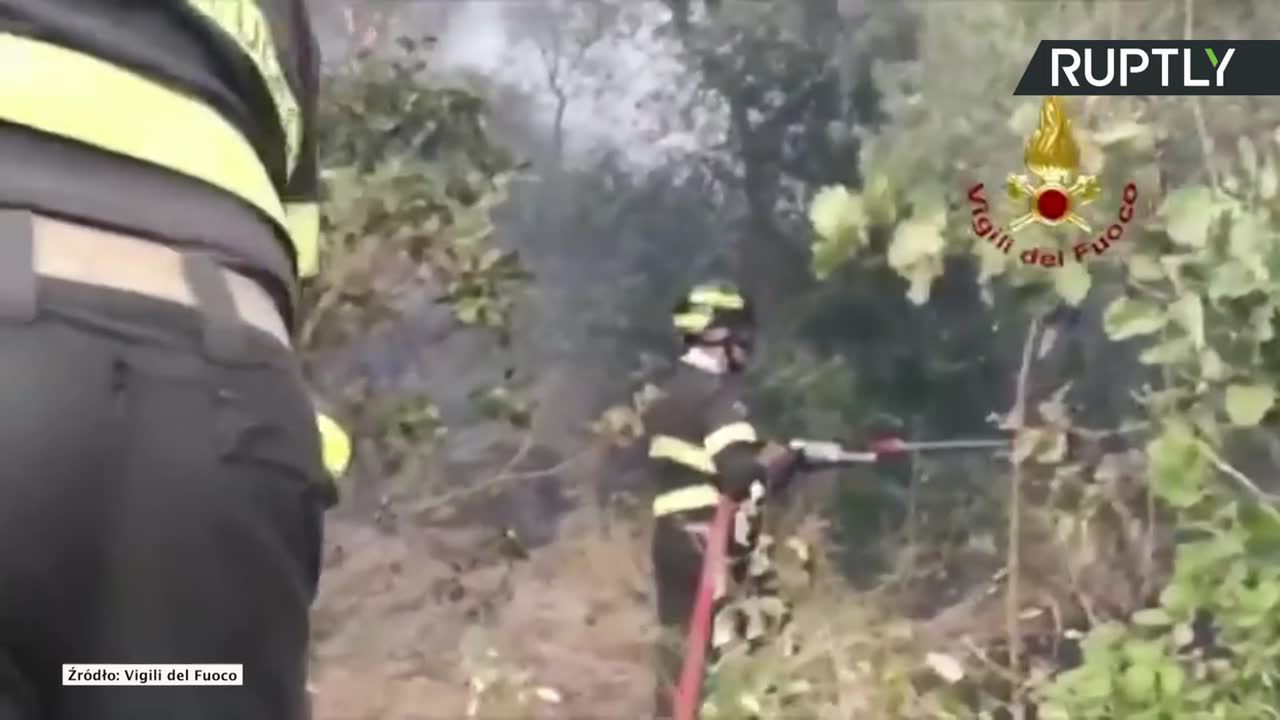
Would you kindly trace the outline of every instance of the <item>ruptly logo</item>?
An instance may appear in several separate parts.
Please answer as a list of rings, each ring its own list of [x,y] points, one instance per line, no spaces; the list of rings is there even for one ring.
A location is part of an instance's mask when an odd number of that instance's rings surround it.
[[[977,237],[1005,254],[1010,254],[1015,246],[1013,236],[1029,225],[1038,224],[1049,227],[1068,225],[1083,233],[1093,233],[1092,225],[1078,212],[1098,200],[1103,191],[1097,177],[1080,173],[1080,151],[1061,97],[1050,96],[1043,101],[1038,126],[1025,146],[1024,159],[1027,174],[1009,174],[1006,183],[1006,196],[1025,210],[1011,220],[1005,229],[992,220],[992,211],[983,183],[977,183],[968,190],[973,232]],[[1136,185],[1130,181],[1124,187],[1115,220],[1092,241],[1078,241],[1071,246],[1071,258],[1081,262],[1090,255],[1100,255],[1121,239],[1133,217],[1138,194]],[[1062,267],[1066,261],[1066,252],[1060,247],[1030,247],[1019,252],[1019,260],[1025,264],[1051,268]]]
[[[1093,40],[1045,40],[1040,42],[1015,90],[1014,95],[1178,96],[1195,95],[1265,96],[1280,95],[1280,75],[1274,71],[1280,61],[1280,40],[1189,40],[1185,41]]]

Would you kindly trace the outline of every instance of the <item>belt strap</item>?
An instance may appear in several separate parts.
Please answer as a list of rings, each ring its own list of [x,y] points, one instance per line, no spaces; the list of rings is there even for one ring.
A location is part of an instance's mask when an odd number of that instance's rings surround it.
[[[272,336],[287,347],[289,339],[284,320],[269,293],[255,280],[219,267],[210,257],[193,262],[198,266],[189,270],[183,253],[154,241],[21,211],[11,211],[24,219],[26,235],[34,246],[34,275],[135,293],[203,310],[208,318],[212,312],[223,326],[247,324]],[[239,340],[216,335],[234,335],[238,331],[212,330],[209,338],[216,351],[234,351]],[[20,244],[23,233],[10,237],[7,229],[0,236],[0,255],[16,251],[7,246]],[[34,278],[26,279],[0,277],[0,294],[7,291],[7,281],[34,282]],[[10,273],[6,268],[0,268],[0,274]]]
[[[34,229],[30,213],[23,210],[0,210],[0,316],[13,321],[28,322],[37,316],[37,296],[35,266]]]
[[[699,484],[668,491],[660,494],[654,499],[652,507],[654,516],[658,517],[693,510],[716,506],[719,502],[720,494],[712,484]]]
[[[248,327],[240,320],[230,288],[223,271],[209,255],[189,253],[182,256],[184,274],[203,316],[206,349],[217,359],[232,360],[245,357],[249,342]]]

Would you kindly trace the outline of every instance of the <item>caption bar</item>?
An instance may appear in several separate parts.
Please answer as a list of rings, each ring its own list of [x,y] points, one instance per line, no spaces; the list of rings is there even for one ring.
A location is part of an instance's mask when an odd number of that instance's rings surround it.
[[[243,686],[243,664],[63,664],[62,668],[63,686]]]

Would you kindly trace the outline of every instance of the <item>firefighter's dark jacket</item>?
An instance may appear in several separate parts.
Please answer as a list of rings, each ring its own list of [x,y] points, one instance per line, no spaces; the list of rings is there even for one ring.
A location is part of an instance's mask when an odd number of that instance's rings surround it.
[[[303,0],[0,0],[0,159],[0,206],[26,207],[215,252],[231,266],[283,286],[284,301],[294,298],[296,277],[314,274],[318,260],[317,164],[314,127],[319,58]]]
[[[696,511],[715,506],[721,492],[739,500],[746,496],[752,481],[765,478],[765,470],[756,459],[761,444],[741,397],[740,377],[713,374],[686,363],[680,363],[674,375],[662,387],[662,396],[646,411],[644,419],[650,461],[654,464],[658,490],[653,509],[658,516],[681,512]]]

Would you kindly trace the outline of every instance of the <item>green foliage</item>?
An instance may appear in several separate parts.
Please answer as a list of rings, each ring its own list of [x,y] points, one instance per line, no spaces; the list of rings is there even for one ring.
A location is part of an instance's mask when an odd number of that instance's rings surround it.
[[[943,274],[942,256],[945,242],[942,235],[945,219],[940,213],[931,216],[910,219],[897,225],[887,255],[889,265],[909,282],[907,297],[919,306],[927,301],[934,280]]]
[[[489,419],[502,421],[516,428],[528,428],[531,422],[535,404],[526,392],[501,385],[497,385],[478,389],[471,396],[480,412]]]
[[[848,260],[864,246],[867,240],[867,228],[868,220],[863,197],[841,186],[830,186],[820,190],[813,199],[809,211],[809,217],[817,236],[813,249],[812,270],[819,279],[826,279],[835,269]]]
[[[1171,240],[1178,245],[1188,248],[1203,247],[1209,238],[1211,225],[1217,220],[1219,214],[1226,209],[1210,188],[1196,185],[1179,188],[1170,193],[1163,203],[1159,213],[1164,223],[1166,232]]]
[[[921,692],[915,683],[921,676],[964,673],[953,658],[915,654],[912,625],[895,617],[890,599],[875,594],[857,595],[844,592],[837,605],[814,602],[797,608],[797,615],[782,636],[751,653],[734,647],[721,659],[707,685],[700,717],[710,720],[787,720],[794,718],[929,718],[933,720],[957,720],[966,717],[962,706],[944,692]]]
[[[303,287],[300,344],[308,369],[318,376],[331,354],[365,343],[398,324],[405,313],[418,313],[434,304],[449,307],[459,326],[493,331],[500,342],[506,340],[517,291],[528,278],[517,255],[494,244],[491,214],[503,201],[516,166],[508,153],[491,141],[486,126],[487,107],[483,100],[465,89],[437,85],[424,62],[431,40],[403,40],[388,53],[363,55],[325,75],[318,124],[324,190],[321,274]],[[372,440],[379,451],[379,475],[414,468],[413,458],[431,452],[445,435],[436,407],[419,392],[403,388],[397,377],[379,383],[357,382],[326,390],[337,398],[337,417],[355,437]],[[526,425],[530,411],[526,400],[497,380],[496,387],[476,393],[487,413]]]
[[[1055,270],[1051,275],[1056,294],[1072,306],[1079,306],[1087,296],[1092,286],[1092,275],[1085,264],[1074,263]]]
[[[512,301],[504,293],[525,278],[516,256],[492,246],[490,212],[504,201],[514,164],[507,153],[490,142],[485,127],[485,102],[466,90],[430,86],[416,43],[410,42],[388,57],[366,56],[326,77],[319,120],[322,169],[327,193],[322,224],[325,241],[323,275],[306,288],[304,342],[311,351],[341,345],[396,321],[405,304],[426,290],[436,300],[450,304],[461,323],[501,329],[507,325]]]
[[[1157,332],[1166,326],[1169,320],[1167,313],[1153,303],[1125,298],[1121,298],[1108,306],[1104,318],[1104,326],[1108,336],[1115,340],[1121,340]]]
[[[1192,507],[1202,499],[1206,491],[1205,484],[1207,465],[1205,458],[1192,429],[1182,421],[1172,421],[1167,426],[1163,434],[1151,442],[1147,450],[1149,469],[1148,481],[1153,492],[1167,503],[1176,508]]]
[[[1269,282],[1277,225],[1263,196],[1274,192],[1271,180],[1263,178],[1257,149],[1247,143],[1242,152],[1243,178],[1223,184],[1236,192],[1192,184],[1170,193],[1160,210],[1164,234],[1144,238],[1128,277],[1137,297],[1116,299],[1106,311],[1106,330],[1113,339],[1144,338],[1150,342],[1142,361],[1165,369],[1166,386],[1150,397],[1152,412],[1161,418],[1162,432],[1147,446],[1149,488],[1173,513],[1182,538],[1176,547],[1171,576],[1157,606],[1133,613],[1128,624],[1096,627],[1086,640],[1084,664],[1058,677],[1044,692],[1046,718],[1273,718],[1280,669],[1273,662],[1280,645],[1280,571],[1274,566],[1278,511],[1217,482],[1218,450],[1234,428],[1257,428],[1274,406],[1277,365],[1266,357],[1265,346],[1274,336],[1273,311],[1280,294]],[[1215,633],[1212,642],[1198,636],[1193,626],[1207,619]]]
[[[1114,7],[1048,9],[1013,3],[970,3],[961,8],[941,3],[920,9],[919,61],[879,63],[876,86],[885,94],[887,125],[868,134],[861,159],[866,188],[825,188],[810,204],[814,269],[821,278],[842,280],[841,267],[886,264],[908,282],[910,301],[922,305],[945,277],[943,258],[973,258],[996,322],[1038,313],[1046,295],[1079,306],[1091,295],[1107,299],[1101,320],[1108,339],[1137,346],[1140,361],[1159,375],[1156,387],[1139,390],[1155,432],[1145,447],[1145,487],[1158,501],[1152,515],[1176,541],[1170,577],[1155,607],[1128,607],[1126,615],[1095,626],[1084,641],[1084,662],[1074,670],[1032,678],[1041,718],[1071,720],[1275,717],[1277,631],[1276,510],[1252,495],[1240,496],[1240,474],[1222,459],[1233,439],[1250,432],[1269,434],[1280,365],[1274,323],[1279,300],[1280,145],[1241,135],[1223,144],[1240,126],[1216,126],[1162,100],[1117,103],[1103,98],[1068,103],[1086,172],[1099,175],[1105,196],[1088,211],[1110,217],[1124,183],[1134,181],[1139,189],[1138,217],[1118,244],[1089,263],[1047,272],[1024,267],[973,237],[964,183],[984,179],[995,222],[1011,215],[991,186],[1021,165],[1020,149],[1036,123],[1039,101],[1007,96],[1008,68],[1022,66],[1037,38],[1050,35],[1104,36],[1115,29]],[[1064,436],[1050,427],[1020,432],[1013,459],[1057,467],[1057,482],[1075,472]],[[1183,33],[1180,14],[1154,7],[1134,10],[1145,32]],[[1070,245],[1063,234],[1032,226],[1018,234],[1017,247]],[[924,222],[940,196],[953,198],[942,222]],[[1207,617],[1216,633],[1212,651],[1192,628]],[[1083,503],[1064,518],[1071,527],[1094,521]],[[1268,12],[1252,3],[1241,17]],[[887,249],[866,238],[892,237]],[[873,192],[881,206],[889,212],[871,212]],[[1160,193],[1165,178],[1174,180],[1174,189]],[[944,67],[965,67],[963,74],[943,72]]]
[[[614,447],[626,447],[641,439],[644,434],[643,414],[651,404],[662,396],[661,390],[652,384],[647,384],[635,392],[629,402],[612,406],[603,411],[600,416],[591,423],[590,428],[592,434]]]
[[[1229,418],[1233,424],[1245,427],[1257,425],[1270,410],[1275,402],[1275,389],[1270,385],[1246,385],[1234,384],[1227,387],[1225,397],[1225,409]]]

